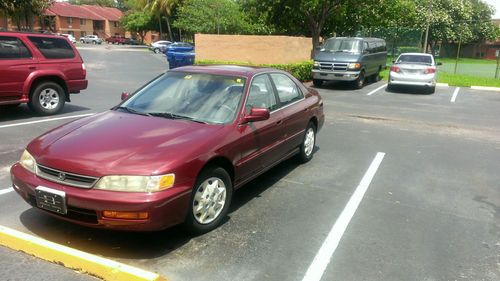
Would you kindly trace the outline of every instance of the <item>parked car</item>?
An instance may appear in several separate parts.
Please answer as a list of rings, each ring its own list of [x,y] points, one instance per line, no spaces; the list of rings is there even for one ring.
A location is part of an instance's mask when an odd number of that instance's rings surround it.
[[[194,50],[194,46],[188,43],[182,42],[175,42],[170,44],[165,51],[166,57],[169,64],[169,68],[172,69],[178,67],[194,64],[195,55]]]
[[[80,40],[81,43],[85,43],[100,44],[102,43],[102,39],[100,38],[96,35],[86,35],[88,36],[81,37]]]
[[[69,34],[60,34],[63,36],[67,38],[68,38],[68,40],[74,44],[77,43],[76,39],[73,35]]]
[[[193,52],[194,50],[194,46],[189,43],[183,42],[175,42],[168,45],[165,51],[165,54],[168,56],[169,53],[172,52],[178,52],[176,53],[183,52]]]
[[[105,41],[109,44],[126,44],[124,43],[128,40],[124,37],[118,36],[112,36],[105,39]]]
[[[164,53],[166,49],[172,42],[164,40],[159,40],[161,41],[157,41],[151,44],[150,50],[151,50],[155,53]]]
[[[132,38],[126,38],[125,43],[123,44],[130,45],[138,45],[141,43],[137,40]]]
[[[402,53],[397,59],[391,67],[390,70],[387,89],[390,91],[394,90],[394,86],[410,86],[425,87],[431,93],[435,92],[437,77],[437,65],[441,65],[441,63],[436,63],[433,56],[431,54],[419,53]]]
[[[385,40],[376,38],[339,37],[327,39],[325,43],[316,53],[314,57],[314,63],[312,73],[314,86],[318,87],[322,85],[324,81],[352,81],[355,88],[359,89],[363,87],[368,76],[378,81],[380,77],[379,73],[386,67],[387,50]]]
[[[77,93],[87,88],[86,69],[82,59],[74,45],[66,38],[61,36],[32,33],[0,32],[0,105],[14,107],[22,103],[27,103],[30,109],[41,115],[50,115],[55,114],[63,108],[65,102],[70,102],[70,93]]]
[[[235,66],[190,66],[168,71],[140,89],[134,95],[122,94],[123,102],[110,110],[63,125],[46,133],[30,142],[18,162],[10,170],[14,189],[29,204],[59,218],[91,227],[140,231],[158,230],[182,223],[197,233],[207,232],[219,225],[228,212],[233,192],[280,162],[294,156],[303,163],[313,158],[316,136],[324,123],[323,102],[317,91],[306,87],[288,73],[276,69]]]

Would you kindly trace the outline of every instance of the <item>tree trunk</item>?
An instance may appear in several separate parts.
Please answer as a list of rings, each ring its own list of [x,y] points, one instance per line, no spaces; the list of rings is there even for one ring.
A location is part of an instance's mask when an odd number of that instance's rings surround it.
[[[161,21],[161,15],[158,15],[159,29],[159,36],[160,38],[158,39],[162,40],[163,38],[162,28]]]
[[[172,32],[169,20],[169,18],[170,17],[166,16],[167,28],[168,28],[169,40],[173,42],[174,41],[176,41],[173,38]]]
[[[315,51],[316,53],[316,48],[319,46],[320,42],[320,30],[312,30],[312,46],[311,55],[311,59],[314,59]]]

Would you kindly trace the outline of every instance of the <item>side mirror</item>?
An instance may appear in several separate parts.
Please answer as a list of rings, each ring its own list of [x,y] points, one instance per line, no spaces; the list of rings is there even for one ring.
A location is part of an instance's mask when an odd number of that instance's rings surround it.
[[[130,93],[126,92],[122,92],[121,97],[121,99],[122,101],[128,99],[130,97]]]
[[[266,108],[264,108],[252,107],[249,114],[244,117],[244,123],[254,122],[267,120],[268,119],[270,118],[270,113],[268,109]]]
[[[443,63],[441,62],[437,62],[438,67],[439,66],[443,65]]]

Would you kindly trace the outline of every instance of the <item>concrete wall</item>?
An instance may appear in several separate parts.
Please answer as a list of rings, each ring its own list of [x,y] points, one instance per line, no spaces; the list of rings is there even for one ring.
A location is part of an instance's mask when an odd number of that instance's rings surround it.
[[[311,38],[301,37],[277,36],[236,35],[223,35],[195,34],[196,60],[213,60],[222,61],[245,62],[256,64],[281,64],[305,61],[310,59],[312,47],[312,42]]]

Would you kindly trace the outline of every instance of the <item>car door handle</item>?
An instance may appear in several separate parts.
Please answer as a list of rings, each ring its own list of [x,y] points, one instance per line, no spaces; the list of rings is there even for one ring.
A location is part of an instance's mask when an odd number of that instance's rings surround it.
[[[276,122],[276,125],[281,125],[283,122],[283,120],[280,120]]]

